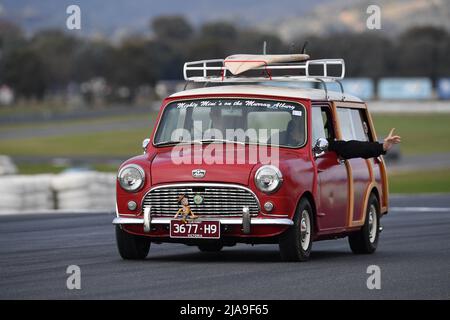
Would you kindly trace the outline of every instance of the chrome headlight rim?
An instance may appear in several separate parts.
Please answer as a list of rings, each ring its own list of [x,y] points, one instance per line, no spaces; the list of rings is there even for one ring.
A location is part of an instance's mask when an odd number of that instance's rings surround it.
[[[267,194],[271,194],[277,191],[278,191],[281,186],[283,181],[283,177],[281,172],[279,168],[273,165],[262,165],[256,172],[254,178],[254,182],[258,190]],[[273,189],[269,190],[265,190],[261,188],[258,182],[258,178],[261,172],[262,171],[266,169],[270,169],[274,171],[276,176],[278,180],[277,184]]]
[[[121,168],[117,176],[117,179],[121,188],[127,192],[134,193],[140,191],[143,187],[145,183],[145,173],[142,167],[136,164],[128,164]],[[141,182],[139,186],[135,189],[128,189],[122,184],[121,179],[123,173],[126,170],[131,168],[136,169],[139,173],[141,176]]]

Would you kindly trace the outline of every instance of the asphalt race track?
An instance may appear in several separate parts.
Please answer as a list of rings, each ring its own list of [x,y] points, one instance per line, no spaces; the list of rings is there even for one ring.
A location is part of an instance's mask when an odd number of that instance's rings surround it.
[[[307,298],[364,299],[450,299],[450,195],[445,195],[395,197],[391,199],[391,211],[382,221],[384,227],[378,250],[374,255],[352,255],[346,239],[318,242],[313,245],[312,259],[306,263],[284,263],[279,260],[278,245],[261,245],[257,246],[241,245],[229,248],[218,254],[199,253],[198,248],[175,244],[153,245],[146,261],[122,261],[117,253],[111,214],[69,214],[0,216],[0,299],[61,299],[105,299],[109,298],[156,299],[303,299]],[[81,290],[67,290],[66,285],[68,265],[78,265],[81,269]],[[366,272],[369,265],[378,265],[381,270],[381,289],[369,290],[366,285],[369,276]]]

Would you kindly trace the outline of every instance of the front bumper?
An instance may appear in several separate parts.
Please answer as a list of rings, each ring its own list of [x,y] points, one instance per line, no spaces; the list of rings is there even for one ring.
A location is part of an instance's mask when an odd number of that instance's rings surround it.
[[[250,219],[250,225],[284,225],[289,226],[293,225],[293,221],[289,219],[285,218],[254,218]],[[138,218],[116,217],[112,223],[116,225],[144,225],[145,223],[144,219]],[[200,221],[207,221],[209,220],[218,221],[222,224],[227,225],[243,225],[243,218],[199,218]],[[171,218],[152,218],[150,221],[151,224],[170,224]]]
[[[291,226],[294,224],[292,220],[287,218],[259,218],[250,216],[247,207],[243,207],[243,212],[242,217],[207,217],[199,218],[200,221],[219,221],[221,225],[241,225],[244,234],[251,234],[251,226],[255,225],[278,226]],[[170,225],[172,218],[158,217],[153,217],[151,214],[151,207],[146,207],[142,218],[130,217],[122,217],[116,210],[117,216],[112,223],[116,225],[142,225],[144,233],[150,233],[152,225]]]

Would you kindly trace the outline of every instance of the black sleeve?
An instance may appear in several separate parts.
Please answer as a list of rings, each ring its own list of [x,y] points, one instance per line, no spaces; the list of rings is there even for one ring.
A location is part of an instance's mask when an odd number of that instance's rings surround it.
[[[383,144],[378,142],[370,142],[353,140],[347,141],[337,141],[329,139],[329,146],[328,150],[336,152],[338,156],[344,159],[359,158],[364,158],[366,159],[376,157],[386,153],[383,149]]]

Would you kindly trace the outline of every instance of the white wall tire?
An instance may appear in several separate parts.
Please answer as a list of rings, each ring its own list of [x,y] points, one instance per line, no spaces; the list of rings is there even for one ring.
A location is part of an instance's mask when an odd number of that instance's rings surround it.
[[[294,217],[294,225],[290,227],[287,231],[280,236],[279,243],[281,258],[284,261],[307,261],[309,258],[312,246],[314,224],[312,207],[307,199],[302,199],[300,202]]]
[[[349,242],[350,247],[353,253],[358,254],[370,254],[375,252],[377,248],[378,244],[379,237],[380,215],[380,208],[378,200],[376,196],[372,193],[369,198],[368,205],[366,211],[366,216],[365,223],[362,228],[358,231],[353,233],[348,236]]]

